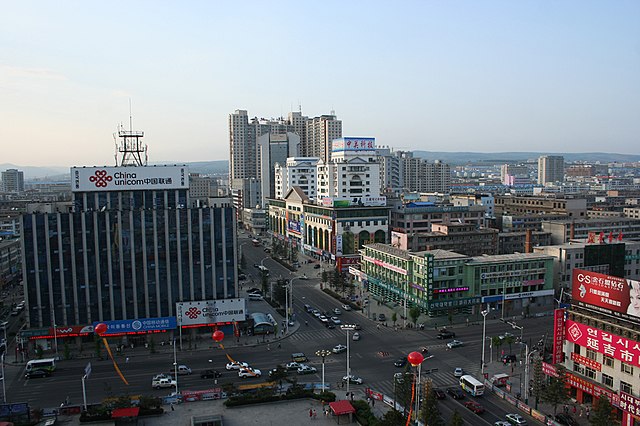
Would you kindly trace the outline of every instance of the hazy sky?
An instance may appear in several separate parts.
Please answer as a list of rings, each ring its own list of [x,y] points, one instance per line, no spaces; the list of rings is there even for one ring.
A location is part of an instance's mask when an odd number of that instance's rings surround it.
[[[173,161],[177,162],[228,159],[228,114],[237,109],[248,109],[250,116],[277,117],[301,106],[304,115],[315,116],[333,111],[343,120],[344,136],[373,136],[379,144],[403,149],[441,151],[517,151],[572,152],[600,151],[639,154],[640,124],[640,1],[290,1],[2,1],[0,28],[0,163],[61,166],[114,164],[113,134],[119,123],[128,123],[130,97],[133,105],[133,128],[144,131],[151,162]]]

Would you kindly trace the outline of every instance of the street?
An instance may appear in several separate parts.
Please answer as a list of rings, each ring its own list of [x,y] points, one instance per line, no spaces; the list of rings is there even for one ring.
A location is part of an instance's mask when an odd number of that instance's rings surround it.
[[[313,264],[302,264],[300,270],[292,273],[270,257],[261,247],[255,247],[241,240],[243,253],[246,258],[248,280],[243,282],[242,297],[248,287],[260,287],[258,272],[252,265],[262,263],[271,270],[270,280],[300,276],[304,272],[310,279],[293,281],[294,310],[297,321],[291,333],[277,342],[263,343],[263,336],[243,336],[238,344],[229,336],[223,342],[226,349],[222,349],[209,338],[196,341],[197,349],[177,351],[177,363],[189,366],[194,374],[178,376],[178,389],[204,389],[215,387],[213,379],[200,379],[200,371],[214,368],[222,373],[217,385],[228,382],[240,383],[266,381],[268,370],[291,360],[291,353],[304,352],[309,358],[309,364],[317,368],[317,373],[297,377],[299,382],[321,382],[322,362],[314,353],[321,349],[331,350],[336,344],[349,345],[351,373],[364,379],[363,385],[349,385],[358,398],[364,398],[365,388],[394,397],[394,374],[405,370],[394,366],[394,360],[426,346],[432,356],[422,364],[421,382],[430,378],[436,388],[459,387],[458,378],[454,377],[453,370],[458,367],[481,380],[482,334],[482,321],[459,324],[449,327],[465,345],[449,350],[445,344],[450,340],[437,340],[434,325],[423,329],[394,329],[388,314],[386,327],[357,312],[343,312],[339,317],[344,324],[359,324],[361,339],[356,341],[338,326],[329,330],[316,318],[302,307],[305,303],[324,312],[340,307],[341,303],[320,290],[318,274],[323,269],[313,269]],[[74,405],[83,401],[81,379],[87,362],[92,362],[92,374],[86,381],[87,402],[97,402],[108,396],[127,394],[168,395],[172,389],[151,389],[151,377],[158,373],[173,373],[173,347],[156,345],[158,354],[142,347],[130,350],[116,358],[123,374],[130,383],[127,387],[118,377],[110,360],[100,361],[96,358],[76,359],[59,362],[56,372],[48,378],[26,380],[23,375],[24,366],[6,366],[14,371],[7,383],[7,399],[11,402],[28,402],[34,407],[57,407],[67,398]],[[448,396],[439,402],[440,411],[447,420],[457,410],[469,424],[492,424],[497,420],[504,420],[504,413],[516,412],[513,406],[488,392],[483,397],[474,398],[466,393],[465,400],[457,401]],[[495,359],[500,356],[487,338],[485,350],[486,373],[508,373],[512,379],[512,394],[521,393],[519,379],[524,380],[523,368],[518,361],[512,368]],[[345,398],[346,389],[338,385],[346,374],[346,352],[327,356],[325,362],[326,381],[341,398]],[[551,330],[552,322],[550,317],[517,320],[517,324],[522,327],[523,340],[536,342]],[[240,379],[235,371],[226,371],[227,354],[237,361],[246,362],[262,371],[264,377]],[[519,331],[489,315],[486,325],[486,338],[509,332],[519,335]],[[276,312],[264,301],[247,301],[248,312],[258,312]],[[464,407],[463,402],[475,398],[487,411],[480,417]],[[517,354],[520,361],[520,345],[514,342],[511,348],[504,344],[499,351]],[[373,300],[370,311],[383,311]],[[537,424],[533,419],[528,418],[530,424]]]

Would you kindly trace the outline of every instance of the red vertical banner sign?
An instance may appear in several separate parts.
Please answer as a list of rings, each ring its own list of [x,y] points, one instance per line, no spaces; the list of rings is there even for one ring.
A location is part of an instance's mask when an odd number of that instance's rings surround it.
[[[554,334],[553,345],[552,364],[556,365],[555,364],[563,362],[564,353],[563,350],[563,343],[565,339],[565,309],[555,309],[554,314]]]

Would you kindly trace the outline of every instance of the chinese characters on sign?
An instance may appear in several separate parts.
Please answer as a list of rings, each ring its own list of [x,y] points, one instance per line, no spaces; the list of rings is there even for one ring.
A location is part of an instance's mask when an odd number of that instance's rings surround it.
[[[571,355],[571,359],[576,363],[580,364],[597,371],[601,371],[602,367],[602,364],[598,363],[598,362],[591,359],[578,354],[572,351]]]
[[[637,416],[640,416],[640,400],[634,396],[621,391],[620,394],[619,406],[622,410],[630,413]]]
[[[619,396],[611,391],[588,381],[572,374],[572,373],[567,372],[566,377],[568,384],[589,394],[594,396],[595,398],[599,398],[603,395],[606,395],[610,402],[615,406],[620,406],[619,401],[620,403]]]
[[[552,364],[556,364],[562,362],[564,358],[563,345],[565,338],[565,313],[564,309],[556,309],[554,312],[554,336],[553,343]]]
[[[573,273],[572,288],[572,297],[574,302],[580,306],[625,319],[636,321],[640,320],[640,309],[632,303],[632,296],[635,300],[636,289],[640,286],[640,282],[578,269],[574,269]]]
[[[579,323],[567,319],[566,324],[566,331],[567,340],[595,351],[599,352],[633,366],[640,367],[640,342],[622,337]]]

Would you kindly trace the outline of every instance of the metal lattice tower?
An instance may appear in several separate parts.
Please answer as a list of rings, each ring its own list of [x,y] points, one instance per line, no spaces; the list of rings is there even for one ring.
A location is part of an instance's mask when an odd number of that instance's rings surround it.
[[[116,166],[147,166],[147,146],[143,144],[141,140],[144,136],[144,132],[140,131],[126,130],[121,126],[117,133],[119,139],[116,143]],[[116,134],[115,133],[114,138],[115,140]]]

